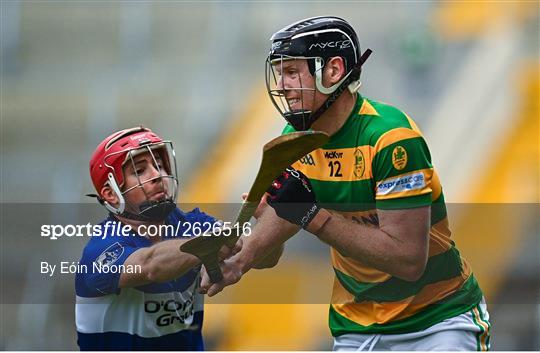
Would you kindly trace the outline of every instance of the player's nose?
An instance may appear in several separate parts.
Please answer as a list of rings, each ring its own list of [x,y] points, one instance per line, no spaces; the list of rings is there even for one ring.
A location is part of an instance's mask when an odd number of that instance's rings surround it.
[[[283,81],[283,76],[279,76],[278,80],[277,81],[277,88],[282,94],[284,90],[284,83],[283,85],[284,79]]]
[[[161,169],[159,166],[152,163],[150,167],[150,180],[151,178],[152,182],[156,182],[159,181],[160,177],[163,176],[164,171],[162,167]]]

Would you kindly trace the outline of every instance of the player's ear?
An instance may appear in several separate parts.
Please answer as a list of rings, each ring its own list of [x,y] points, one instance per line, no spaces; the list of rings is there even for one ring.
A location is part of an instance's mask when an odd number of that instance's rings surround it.
[[[345,65],[343,57],[331,57],[327,62],[324,69],[323,76],[323,81],[326,87],[329,87],[335,84],[341,80],[345,74]]]
[[[110,186],[106,185],[101,189],[100,193],[100,197],[105,201],[114,206],[118,205],[119,203],[119,199],[117,195]]]

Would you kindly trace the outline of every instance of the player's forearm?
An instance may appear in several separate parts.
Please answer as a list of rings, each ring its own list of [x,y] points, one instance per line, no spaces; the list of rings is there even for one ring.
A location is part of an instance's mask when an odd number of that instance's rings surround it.
[[[179,277],[200,263],[200,260],[195,256],[180,251],[180,246],[188,240],[182,239],[175,239],[173,240],[165,241],[156,245],[153,250],[149,264],[149,278],[155,282],[159,282],[168,281]]]
[[[316,234],[322,241],[333,247],[343,255],[396,277],[410,281],[415,281],[421,276],[425,268],[427,255],[417,249],[413,249],[386,230],[379,228],[354,223],[342,217],[333,215],[328,221]]]
[[[272,267],[276,265],[283,251],[283,243],[299,231],[300,227],[292,224],[278,217],[272,208],[267,207],[258,219],[252,233],[244,242],[242,250],[235,256],[237,262],[244,274],[252,268],[261,268]]]
[[[280,244],[265,256],[261,259],[253,263],[252,268],[258,269],[262,269],[275,267],[278,263],[283,253],[284,249],[284,244]]]
[[[141,249],[134,253],[126,260],[126,264],[140,265],[142,269],[141,274],[137,276],[125,274],[121,275],[121,283],[123,287],[141,285],[146,283],[170,281],[181,276],[201,262],[194,256],[180,251],[180,246],[187,240],[181,239],[171,240],[163,241],[148,248]]]

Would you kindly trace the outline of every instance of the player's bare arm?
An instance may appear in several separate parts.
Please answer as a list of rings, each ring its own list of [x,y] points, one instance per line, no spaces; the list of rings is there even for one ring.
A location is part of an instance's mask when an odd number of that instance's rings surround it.
[[[323,241],[335,248],[343,255],[379,270],[408,281],[415,281],[421,276],[426,265],[430,222],[430,207],[422,207],[398,210],[377,210],[379,218],[379,227],[374,227],[356,223],[322,209],[318,204],[312,187],[308,178],[300,172],[292,168],[288,168],[272,185],[268,201],[269,205],[276,210],[278,216],[315,234]]]
[[[284,248],[284,244],[282,243],[277,246],[272,246],[272,244],[268,244],[270,250],[262,251],[257,251],[257,249],[261,247],[261,240],[264,244],[264,239],[260,239],[260,235],[256,237],[246,237],[244,244],[246,253],[255,251],[257,254],[253,256],[253,260],[248,267],[258,269],[270,268],[276,266],[283,253]],[[281,227],[285,233],[294,232],[293,228],[289,231],[287,223],[277,217],[277,219],[272,220],[272,213],[275,217],[275,212],[268,205],[266,201],[267,194],[264,194],[254,214],[254,216],[257,221],[257,228],[262,227],[265,229],[277,228]],[[241,196],[244,201],[247,197],[247,192]],[[273,230],[279,234],[282,232],[278,229]],[[265,212],[266,214],[262,220],[260,218]],[[267,214],[266,211],[270,211]]]
[[[180,246],[188,240],[185,239],[174,239],[160,242],[150,247],[137,250],[126,259],[125,265],[140,265],[142,270],[140,273],[122,273],[119,282],[119,287],[132,287],[142,285],[149,283],[170,281],[179,277],[200,263],[199,259],[192,255],[180,251]]]
[[[247,272],[250,268],[263,268],[274,267],[277,263],[283,251],[283,243],[299,231],[299,227],[291,224],[276,216],[274,210],[267,206],[260,216],[254,228],[251,236],[247,238],[242,249],[235,259],[238,263],[243,273]]]
[[[333,247],[343,255],[396,277],[409,281],[416,281],[422,276],[427,262],[428,254],[428,245],[430,221],[430,206],[409,209],[395,210],[377,210],[380,224],[378,228],[356,223],[337,215],[332,215],[325,224],[316,234],[322,241]]]
[[[200,265],[200,260],[193,255],[181,251],[180,246],[190,239],[175,239],[160,242],[150,247],[137,250],[126,259],[125,265],[139,265],[142,270],[140,273],[122,273],[119,282],[119,287],[132,287],[142,285],[149,283],[164,282],[178,278],[194,267]],[[232,249],[225,245],[219,250],[218,257],[221,259],[225,259],[240,251],[244,240],[240,239],[236,242],[235,247]]]

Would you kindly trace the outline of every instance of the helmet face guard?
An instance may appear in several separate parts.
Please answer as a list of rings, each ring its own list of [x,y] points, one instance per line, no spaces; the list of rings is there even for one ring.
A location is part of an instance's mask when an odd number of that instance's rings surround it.
[[[299,65],[302,65],[302,60],[313,60],[316,58],[298,57],[292,57],[280,54],[278,58],[271,59],[270,56],[267,58],[265,68],[267,91],[273,104],[280,114],[297,130],[307,130],[311,125],[309,118],[312,110],[306,109],[307,106],[312,107],[315,102],[315,88],[306,88],[303,84],[300,72]],[[293,109],[288,98],[288,92],[298,92],[300,108]],[[292,87],[284,87],[282,77],[288,74],[285,72],[292,68],[297,73],[290,79],[292,82]],[[307,105],[308,99],[312,103]],[[284,67],[284,62],[288,67]]]
[[[97,197],[98,201],[112,213],[130,219],[149,222],[161,222],[175,209],[178,192],[178,178],[176,160],[172,142],[163,140],[149,129],[141,126],[119,131],[111,135],[101,142],[94,152],[90,161],[90,175],[96,191],[100,194],[103,187],[109,186],[118,199],[118,203],[112,204],[105,200],[100,195],[88,195]],[[134,193],[140,193],[136,198],[144,200],[136,203],[126,201]]]
[[[122,168],[124,175],[123,184],[119,186],[112,172],[108,174],[108,184],[116,194],[119,199],[119,204],[117,208],[104,200],[104,206],[113,213],[132,219],[151,222],[164,220],[175,208],[175,203],[178,193],[178,184],[177,169],[174,149],[170,141],[151,143],[140,148],[127,151],[120,151],[106,156],[104,160],[107,167],[113,169],[112,165],[107,164],[108,159],[113,158],[115,154],[126,154]],[[145,200],[136,206],[126,202],[126,194],[139,190],[145,195]],[[126,173],[132,173],[132,177],[137,183],[126,189],[126,180],[131,178]],[[138,160],[138,156],[148,154],[149,159]],[[153,192],[149,194],[147,184],[153,184]]]
[[[353,28],[342,18],[324,16],[311,18],[297,22],[278,31],[271,37],[272,47],[266,62],[266,80],[267,90],[272,102],[281,115],[297,130],[307,130],[334,103],[344,90],[348,88],[351,93],[357,92],[360,87],[360,79],[361,67],[372,51],[368,49],[361,57],[357,36]],[[310,90],[316,90],[329,96],[315,112],[304,108],[303,94],[307,89],[298,81],[298,87],[284,88],[279,76],[283,71],[283,63],[292,60],[306,60],[310,74],[314,77],[315,87]],[[346,72],[340,81],[329,87],[325,87],[322,82],[322,71],[327,61],[333,57],[341,57],[344,62]],[[302,100],[301,108],[293,110],[285,98],[288,90],[298,90],[301,94]]]

